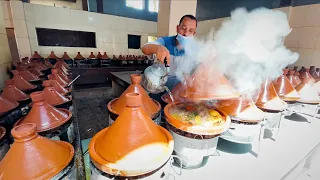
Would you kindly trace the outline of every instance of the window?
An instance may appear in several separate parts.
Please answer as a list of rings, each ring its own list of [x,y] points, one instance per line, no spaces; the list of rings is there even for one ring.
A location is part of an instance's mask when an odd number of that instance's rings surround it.
[[[132,35],[128,34],[128,49],[140,49],[141,40],[141,36],[139,35]]]
[[[51,29],[41,28],[36,28],[36,30],[38,41],[38,45],[41,46],[52,46],[73,47],[89,47],[96,48],[96,40],[95,33],[93,32],[74,31],[66,30]]]
[[[149,0],[149,5],[148,10],[151,12],[158,12],[159,4],[159,0]]]
[[[126,5],[127,7],[131,7],[136,9],[140,9],[140,10],[144,9],[144,0],[126,0]]]

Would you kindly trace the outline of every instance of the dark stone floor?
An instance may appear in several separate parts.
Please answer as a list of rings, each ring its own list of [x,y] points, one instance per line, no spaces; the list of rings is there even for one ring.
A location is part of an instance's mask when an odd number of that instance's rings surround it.
[[[75,98],[79,126],[80,136],[81,140],[93,137],[99,131],[108,126],[108,113],[107,106],[108,102],[114,98],[112,89],[110,85],[106,87],[93,88],[85,89],[81,89],[75,90],[74,94]]]

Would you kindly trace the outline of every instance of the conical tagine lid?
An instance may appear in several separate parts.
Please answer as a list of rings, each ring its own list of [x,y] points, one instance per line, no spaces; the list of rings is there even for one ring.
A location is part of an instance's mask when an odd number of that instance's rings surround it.
[[[25,80],[30,82],[31,81],[36,81],[41,80],[36,75],[27,70],[22,70],[24,71],[19,71],[19,75],[25,79]]]
[[[67,122],[71,118],[72,114],[70,111],[63,109],[58,109],[54,107],[45,101],[44,100],[43,96],[43,92],[35,92],[30,95],[33,102],[32,108],[31,109],[27,116],[18,121],[17,125],[19,125],[29,123],[35,123],[37,126],[37,132],[41,132],[56,128]]]
[[[41,71],[40,69],[35,66],[29,66],[28,69],[29,71],[37,76],[44,76],[44,75]]]
[[[103,57],[102,55],[101,59],[109,59],[109,58],[106,52],[104,52]]]
[[[114,54],[112,60],[117,60],[116,56]]]
[[[22,101],[30,98],[29,97],[29,96],[17,88],[15,87],[14,82],[11,78],[10,80],[8,80],[4,83],[6,84],[1,95],[2,96],[11,101]]]
[[[294,76],[297,82],[299,82],[300,85],[301,82],[300,77],[299,79],[300,74],[297,70],[294,74]]]
[[[288,69],[284,69],[283,71],[283,75],[280,76],[277,80],[273,81],[273,84],[277,93],[277,94],[282,100],[287,101],[296,101],[300,99],[300,95],[299,94],[294,88],[291,84],[289,80],[286,75],[288,73]]]
[[[103,58],[102,57],[102,55],[99,51],[98,54],[96,57],[99,59]]]
[[[79,53],[81,52],[78,52],[76,57],[73,59],[79,60],[81,60],[86,59]]]
[[[293,75],[295,74],[295,71],[293,70],[289,70],[289,73],[287,75],[289,81],[292,86],[295,87],[299,84],[301,83],[297,80],[296,76],[297,77],[298,76]]]
[[[52,74],[47,76],[49,77],[48,78],[51,80],[55,80],[61,85],[64,87],[65,87],[69,84],[67,82],[62,79],[58,73],[58,70],[56,69],[52,69]]]
[[[315,81],[315,79],[311,76],[309,72],[309,68],[304,68],[302,72],[300,72],[300,77],[299,75],[300,80],[305,82],[307,83],[311,82],[314,83]],[[305,80],[307,81],[304,81]]]
[[[51,51],[50,55],[46,58],[51,59],[58,59],[60,57],[57,57],[54,53],[54,51]]]
[[[11,133],[14,138],[14,142],[11,146],[8,152],[0,163],[0,172],[2,180],[40,180],[51,179],[65,169],[69,164],[72,160],[74,155],[74,149],[72,145],[66,142],[60,141],[55,141],[41,136],[37,134],[36,129],[37,129],[36,124],[27,123],[13,128]]]
[[[264,117],[264,112],[261,110],[257,108],[252,99],[249,95],[243,95],[236,99],[222,100],[216,103],[215,106],[220,110],[226,113],[230,116],[231,116],[231,119],[245,121],[261,121]]]
[[[63,57],[62,55],[62,59],[66,60],[70,60],[71,59],[68,55],[67,52],[64,52]]]
[[[72,100],[62,95],[53,88],[51,82],[53,81],[49,80],[45,80],[44,82],[43,80],[43,86],[45,87],[43,91],[43,96],[45,101],[54,106],[63,104]]]
[[[88,58],[89,59],[96,59],[95,54],[94,56],[93,52],[91,52]]]
[[[23,91],[35,89],[36,87],[36,85],[31,84],[19,75],[19,72],[15,70],[12,71],[12,72],[14,76],[13,77],[14,85],[19,89]]]
[[[34,53],[31,58],[32,59],[42,59],[43,57],[39,55],[37,51],[34,51]]]
[[[320,100],[318,92],[315,86],[314,87],[314,83],[310,82],[308,79],[304,79],[302,83],[299,84],[296,88],[296,90],[300,93],[301,97],[302,98],[298,101],[301,102],[306,103],[310,103],[319,104],[320,102]]]
[[[5,113],[15,108],[20,104],[16,102],[13,102],[7,99],[1,95],[0,96],[0,116],[4,113]]]
[[[239,95],[232,86],[225,76],[222,74],[216,69],[214,70],[204,66],[205,65],[200,65],[191,77],[187,78],[186,79],[186,86],[184,91],[180,92],[180,97],[185,98],[188,100],[194,101],[203,100],[226,99],[235,98],[239,97]]]
[[[62,86],[55,80],[51,80],[51,84],[54,89],[60,93],[60,94],[65,95],[71,91],[67,89]]]
[[[282,100],[279,98],[273,85],[270,79],[268,77],[262,85],[259,93],[258,98],[256,102],[256,106],[260,108],[260,109],[274,111],[282,111],[286,109],[287,108],[287,104]]]
[[[131,80],[132,84],[123,92],[119,98],[113,100],[108,103],[108,110],[118,115],[121,114],[121,113],[126,106],[126,94],[129,93],[138,93],[141,95],[142,101],[142,107],[147,113],[151,115],[152,118],[156,117],[156,116],[159,112],[161,108],[161,105],[156,101],[150,98],[149,96],[144,89],[140,84],[141,80],[141,75],[137,74],[132,74],[131,76]]]
[[[172,88],[171,93],[172,97],[170,97],[169,93],[167,93],[161,96],[162,100],[167,103],[180,102],[184,100],[179,96],[179,93],[184,90],[184,85],[183,87],[182,83],[178,83],[175,87]]]
[[[164,165],[170,157],[173,150],[173,139],[171,135],[168,131],[154,123],[147,112],[141,107],[142,101],[142,96],[136,93],[128,93],[126,96],[126,105],[122,112],[111,126],[104,129],[95,135],[92,139],[89,146],[89,154],[94,165],[99,169],[109,174],[114,174],[119,171],[119,176],[135,176],[144,174],[152,171]]]

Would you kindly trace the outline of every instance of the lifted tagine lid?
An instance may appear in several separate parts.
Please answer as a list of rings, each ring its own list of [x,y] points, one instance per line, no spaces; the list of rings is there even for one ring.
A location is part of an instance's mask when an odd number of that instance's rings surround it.
[[[150,113],[151,118],[157,117],[157,116],[161,109],[161,107],[160,103],[155,100],[151,99],[145,90],[141,85],[141,79],[142,79],[141,75],[137,74],[131,74],[131,80],[132,84],[122,93],[120,97],[113,100],[108,103],[108,110],[115,114],[119,115],[123,110],[126,106],[126,94],[129,93],[138,93],[141,95],[142,103],[142,107],[149,115]]]
[[[126,105],[121,113],[113,124],[97,133],[92,139],[89,145],[89,152],[92,163],[100,170],[111,175],[115,175],[124,177],[137,176],[151,172],[159,168],[168,161],[173,151],[174,142],[171,134],[164,128],[155,124],[152,120],[147,112],[142,107],[142,95],[135,93],[128,93],[126,96]]]
[[[8,152],[5,156],[0,163],[0,172],[2,180],[44,180],[51,179],[57,175],[67,167],[72,160],[74,156],[74,149],[72,145],[66,142],[53,140],[43,137],[37,134],[37,129],[36,124],[28,123],[13,128],[11,132],[14,139],[14,143],[11,146]]]

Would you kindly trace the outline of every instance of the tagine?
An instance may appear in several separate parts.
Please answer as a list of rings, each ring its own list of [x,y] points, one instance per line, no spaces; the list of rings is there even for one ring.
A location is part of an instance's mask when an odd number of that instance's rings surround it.
[[[155,124],[142,106],[142,95],[135,93],[129,93],[125,95],[126,99],[126,104],[122,112],[111,126],[102,130],[95,135],[90,142],[89,147],[89,153],[92,164],[92,179],[106,179],[121,178],[138,179],[142,178],[151,180],[163,178],[168,175],[168,170],[169,160],[173,150],[174,141],[169,132],[161,126]]]
[[[27,81],[31,83],[40,81],[39,77],[27,70],[24,70],[20,71],[19,69],[19,75],[25,79]]]
[[[19,89],[27,93],[34,92],[32,91],[36,90],[37,86],[32,84],[31,84],[23,78],[20,75],[18,71],[14,70],[12,72],[14,76],[13,76],[12,80],[14,81],[14,85]]]
[[[17,88],[16,87],[14,84],[14,82],[11,78],[10,80],[6,80],[5,85],[5,86],[1,95],[2,96],[11,101],[16,102],[21,102],[28,101],[30,99],[29,95],[26,94]]]
[[[309,68],[304,68],[302,72],[300,72],[300,76],[299,77],[301,81],[307,80],[305,82],[307,83],[312,82],[310,83],[315,83],[315,79],[311,76],[309,72]]]
[[[278,96],[284,101],[292,102],[296,101],[300,99],[300,95],[299,94],[294,88],[291,84],[289,80],[286,75],[287,74],[289,70],[284,68],[283,73],[279,78],[274,81],[273,80],[273,84],[277,93]]]
[[[68,82],[67,82],[63,79],[61,77],[58,73],[58,70],[56,69],[52,69],[52,74],[50,75],[48,75],[48,79],[52,80],[56,80],[61,86],[66,87],[68,86]]]
[[[70,106],[72,99],[71,97],[66,97],[62,95],[57,91],[56,91],[52,85],[52,80],[47,80],[43,81],[43,86],[45,87],[43,91],[43,97],[45,101],[54,106],[59,107],[64,107],[68,108]],[[67,105],[68,104],[70,105]]]
[[[293,70],[289,70],[288,74],[287,75],[289,81],[292,86],[295,87],[300,84],[300,80],[299,82],[296,77],[298,76],[295,76],[295,71]]]

